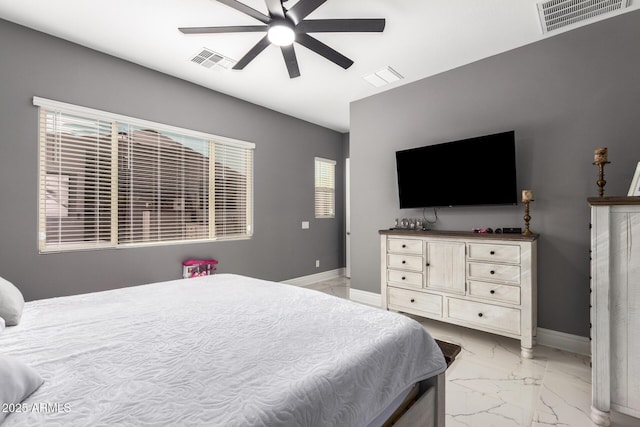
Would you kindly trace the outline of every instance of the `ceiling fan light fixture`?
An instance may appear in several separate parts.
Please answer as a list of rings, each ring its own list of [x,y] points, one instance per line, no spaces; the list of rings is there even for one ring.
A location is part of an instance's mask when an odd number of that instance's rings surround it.
[[[292,27],[284,23],[275,23],[270,25],[268,29],[267,35],[270,42],[278,46],[288,46],[292,44],[295,40],[295,33]]]

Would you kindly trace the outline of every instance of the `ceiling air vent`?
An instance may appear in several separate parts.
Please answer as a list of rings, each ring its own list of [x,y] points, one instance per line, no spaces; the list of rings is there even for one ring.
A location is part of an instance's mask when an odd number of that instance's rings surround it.
[[[206,48],[204,48],[191,59],[191,61],[202,66],[206,68],[211,68],[215,66],[217,68],[229,69],[237,62],[229,58]]]
[[[592,20],[595,17],[624,9],[630,5],[631,0],[552,0],[538,3],[538,10],[544,34],[576,23]]]
[[[384,68],[371,74],[367,75],[363,77],[367,82],[376,87],[379,87],[404,79],[404,77],[391,67],[388,66]]]

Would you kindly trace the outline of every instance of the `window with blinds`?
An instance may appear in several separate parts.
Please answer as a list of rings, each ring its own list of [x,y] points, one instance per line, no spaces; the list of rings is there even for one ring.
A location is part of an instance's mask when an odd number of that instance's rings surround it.
[[[315,218],[335,218],[335,161],[316,157],[315,160]]]
[[[176,243],[190,241],[250,238],[252,234],[253,212],[253,144],[43,99],[34,97],[34,104],[40,107],[39,137],[40,141],[39,236],[41,252],[139,245]]]

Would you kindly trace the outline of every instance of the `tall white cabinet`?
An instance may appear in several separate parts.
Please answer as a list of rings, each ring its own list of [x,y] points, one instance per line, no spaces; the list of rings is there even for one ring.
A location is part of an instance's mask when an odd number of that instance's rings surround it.
[[[591,328],[592,350],[592,401],[591,418],[597,425],[610,426],[610,409],[640,418],[640,197],[602,197],[588,199],[591,209]]]
[[[381,292],[385,308],[464,326],[521,340],[522,357],[533,358],[537,323],[537,236],[524,236],[517,234],[481,234],[466,232],[450,232],[395,230],[380,230],[381,252]]]

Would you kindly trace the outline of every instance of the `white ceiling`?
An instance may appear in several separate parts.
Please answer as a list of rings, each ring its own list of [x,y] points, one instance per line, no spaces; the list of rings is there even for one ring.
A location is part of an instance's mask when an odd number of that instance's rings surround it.
[[[321,33],[313,36],[353,60],[355,65],[345,70],[301,46],[295,45],[301,76],[290,80],[280,50],[271,45],[241,71],[204,68],[190,61],[204,46],[237,61],[262,37],[263,33],[184,35],[176,28],[195,26],[256,25],[260,22],[214,0],[0,0],[0,18],[20,24],[262,106],[342,132],[349,130],[349,103],[359,99],[549,37],[542,32],[537,11],[537,0],[329,0],[309,15],[307,19],[338,18],[386,18],[386,27],[383,33]],[[406,79],[381,88],[372,87],[362,77],[389,65]],[[239,0],[247,5],[268,15],[264,0]],[[288,0],[284,6],[290,8],[299,0]],[[635,10],[640,6],[633,4],[625,12]]]

